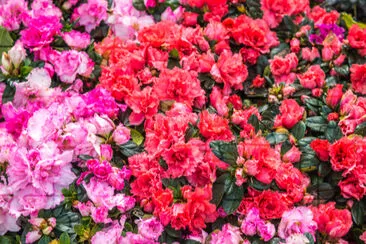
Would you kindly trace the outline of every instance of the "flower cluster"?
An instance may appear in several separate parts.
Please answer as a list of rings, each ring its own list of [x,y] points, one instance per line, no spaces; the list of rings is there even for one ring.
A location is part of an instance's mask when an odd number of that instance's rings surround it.
[[[133,0],[32,0],[0,0],[0,42],[1,48],[0,90],[0,243],[172,243],[246,244],[251,243],[360,243],[366,240],[365,206],[366,194],[366,27],[360,6],[345,0],[333,1],[287,0]],[[355,19],[347,12],[358,13]]]

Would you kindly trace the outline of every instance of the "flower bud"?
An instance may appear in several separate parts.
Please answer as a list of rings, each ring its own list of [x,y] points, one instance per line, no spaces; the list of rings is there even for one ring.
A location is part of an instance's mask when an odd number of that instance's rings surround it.
[[[22,43],[18,41],[8,52],[9,57],[12,63],[16,69],[19,68],[19,67],[21,63],[26,57],[26,51],[24,48]]]

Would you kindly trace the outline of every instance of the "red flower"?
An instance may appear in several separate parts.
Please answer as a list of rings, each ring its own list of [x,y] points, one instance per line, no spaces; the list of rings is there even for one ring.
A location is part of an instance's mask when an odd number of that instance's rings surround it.
[[[342,92],[343,86],[344,85],[338,84],[336,86],[331,89],[328,90],[328,95],[327,93],[326,101],[327,105],[333,108],[339,103],[343,95],[343,90]]]
[[[289,129],[290,129],[299,122],[302,118],[305,110],[303,107],[299,106],[297,102],[293,99],[285,99],[287,100],[283,100],[281,105],[279,109],[280,110],[280,114],[275,117],[274,127],[278,127],[283,126]]]
[[[143,199],[150,199],[153,194],[157,191],[162,189],[162,185],[160,175],[156,170],[152,170],[139,174],[137,177],[131,184],[131,192],[135,197],[141,201]]]
[[[231,88],[234,88],[236,90],[243,90],[243,83],[248,76],[248,72],[247,67],[243,64],[242,57],[238,54],[233,54],[230,52],[225,50],[221,54],[216,64],[213,65],[210,73],[215,79],[219,83],[224,83],[224,94],[229,95],[231,91]]]
[[[281,194],[278,192],[268,190],[264,190],[259,196],[255,197],[255,199],[254,200],[258,208],[260,213],[260,217],[265,220],[277,219],[281,218],[282,215],[288,208]]]
[[[168,166],[166,173],[167,177],[176,178],[183,176],[188,176],[192,175],[194,169],[203,159],[203,155],[197,146],[187,143],[179,143],[181,142],[175,144],[169,149],[162,153],[162,156]]]
[[[364,29],[355,24],[351,26],[351,27],[349,30],[348,37],[349,45],[353,48],[358,49],[359,54],[363,56],[365,56],[366,54],[366,29]]]
[[[361,142],[361,139],[357,138],[350,139],[345,136],[330,146],[329,151],[331,165],[333,170],[337,171],[341,171],[346,170],[349,172],[354,168],[361,162],[362,156],[360,153],[362,149],[360,146]]]
[[[329,150],[330,144],[328,140],[316,139],[310,143],[310,147],[314,150],[318,158],[323,161],[328,161],[329,157]]]
[[[360,93],[364,95],[366,95],[366,64],[361,65],[357,64],[353,64],[350,69],[351,73],[351,77],[352,87],[354,91]]]
[[[278,26],[282,20],[282,18],[286,15],[291,16],[294,11],[296,6],[295,5],[293,0],[261,0],[261,9],[264,13],[263,18],[269,25],[272,29]]]
[[[206,227],[206,223],[211,223],[215,221],[218,216],[218,214],[216,210],[216,206],[209,201],[212,199],[212,188],[210,185],[206,185],[203,189],[198,187],[192,192],[189,188],[182,190],[183,198],[187,200],[187,203],[185,207],[185,213],[189,216],[190,220],[188,224],[189,229],[194,232],[200,232],[200,230]]]
[[[245,15],[241,15],[234,20],[229,18],[224,21],[223,23],[227,28],[231,28],[231,34],[235,41],[246,46],[255,50],[263,54],[268,53],[272,47],[277,46],[279,42],[275,33],[270,30],[267,24],[264,20],[260,19],[252,19]]]
[[[204,90],[201,89],[200,83],[196,75],[176,67],[172,70],[166,69],[162,70],[159,77],[155,82],[153,88],[160,100],[172,100],[183,103],[190,107],[192,107],[194,103],[194,100],[199,98],[205,94]]]
[[[319,6],[315,6],[311,11],[309,15],[309,18],[314,21],[314,25],[327,24],[336,24],[337,21],[339,17],[339,13],[338,12],[334,10],[330,12],[328,12],[324,9]]]
[[[131,114],[130,121],[131,124],[140,124],[145,117],[150,117],[157,113],[158,111],[159,102],[158,98],[154,92],[153,92],[151,87],[147,87],[141,91],[134,91],[130,96],[126,98],[126,104],[131,108],[133,112]],[[139,117],[139,116],[143,119],[140,121],[133,121],[131,118],[136,118],[136,116]]]
[[[326,204],[321,204],[316,207],[312,207],[311,209],[314,215],[313,219],[317,222],[318,226],[318,231],[322,233],[326,233],[328,235],[332,238],[340,238],[347,234],[352,226],[352,219],[351,214],[348,209],[341,210],[335,208],[335,202],[330,202]]]
[[[276,83],[280,83],[283,82],[287,84],[292,84],[297,76],[291,71],[297,68],[298,63],[298,59],[295,53],[291,53],[284,56],[286,57],[281,57],[277,55],[271,60],[270,61],[270,68],[271,72],[275,79]]]
[[[339,182],[338,185],[340,187],[342,196],[346,198],[354,198],[360,201],[366,193],[366,172],[364,168],[365,167],[356,167],[356,168],[352,170],[352,171],[349,175],[348,174],[346,179]]]
[[[198,127],[200,131],[200,132],[206,139],[211,140],[219,140],[230,141],[234,138],[229,126],[229,121],[226,119],[217,115],[218,114],[212,114],[205,110],[199,116],[199,120]]]

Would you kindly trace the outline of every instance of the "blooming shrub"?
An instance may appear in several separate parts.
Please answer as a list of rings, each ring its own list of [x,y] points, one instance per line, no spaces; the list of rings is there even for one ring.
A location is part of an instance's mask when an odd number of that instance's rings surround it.
[[[0,243],[90,243],[95,244],[144,243],[238,243],[364,243],[366,239],[365,205],[366,193],[366,26],[366,11],[361,1],[257,0],[143,0],[32,0],[0,0],[0,46],[1,54],[0,81]]]

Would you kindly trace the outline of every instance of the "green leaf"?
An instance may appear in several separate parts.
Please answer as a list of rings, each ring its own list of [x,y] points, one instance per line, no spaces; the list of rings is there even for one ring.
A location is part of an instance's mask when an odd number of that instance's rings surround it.
[[[357,134],[365,137],[366,135],[366,122],[362,122],[364,123],[359,124],[356,128],[354,132],[354,134]]]
[[[341,15],[341,19],[345,22],[346,26],[348,29],[352,27],[352,25],[357,25],[361,28],[366,28],[366,24],[360,22],[356,22],[353,18],[352,15],[344,12],[342,12]]]
[[[344,65],[342,66],[335,66],[334,69],[337,73],[343,76],[345,76],[349,75],[349,67],[348,65]]]
[[[233,184],[236,186],[232,187],[233,188],[232,192],[229,194],[226,193],[223,198],[222,201],[222,206],[226,213],[229,215],[236,211],[240,204],[244,195],[244,190],[243,185],[239,187],[235,185],[235,178],[232,183]]]
[[[304,122],[302,121],[301,121],[297,123],[291,130],[292,135],[298,140],[302,139],[305,135],[306,130],[306,126]]]
[[[38,244],[49,244],[50,241],[51,243],[51,238],[48,236],[44,236],[46,235],[42,236],[42,237],[38,242]]]
[[[314,131],[321,132],[325,132],[327,128],[327,124],[328,124],[326,120],[321,116],[313,116],[315,117],[311,117],[307,118],[305,123],[307,127],[308,127]]]
[[[0,243],[3,244],[10,244],[14,243],[14,239],[13,241],[12,238],[7,236],[0,236]]]
[[[356,202],[354,203],[351,210],[352,214],[352,218],[355,223],[360,226],[362,226],[364,222],[364,213],[365,215],[364,208],[364,204],[362,200],[358,202]]]
[[[2,103],[4,104],[8,102],[13,100],[16,90],[16,87],[12,84],[6,84],[6,86],[2,96]]]
[[[304,235],[306,236],[309,241],[309,244],[314,244],[315,242],[313,236],[309,233],[305,233]]]
[[[142,152],[143,150],[143,148],[139,147],[137,144],[132,141],[130,141],[124,144],[120,145],[119,144],[119,149],[122,154],[127,157],[130,157],[134,155]]]
[[[236,165],[236,161],[238,157],[237,147],[236,142],[213,141],[210,143],[210,147],[212,151],[215,155],[217,157],[221,160],[231,165]]]
[[[341,130],[335,121],[330,121],[328,125],[325,132],[326,139],[330,141],[332,143],[339,139],[343,137],[343,134]]]
[[[216,180],[213,185],[212,190],[212,196],[211,203],[215,204],[217,206],[219,205],[224,195],[225,191],[225,186],[224,181],[225,183],[226,179],[230,177],[230,175],[229,173],[225,173],[216,179]]]
[[[317,198],[321,200],[330,200],[335,194],[335,189],[331,184],[327,183],[320,183],[318,184],[313,185],[309,187],[308,187],[307,191],[311,194],[315,196],[315,198]]]
[[[93,157],[89,155],[83,154],[79,155],[78,154],[78,158],[85,161],[92,159],[93,159]]]
[[[63,232],[65,233],[62,233],[59,239],[60,243],[58,244],[70,244],[71,242],[70,237],[67,232]]]
[[[178,50],[174,48],[175,49],[172,49],[169,53],[169,57],[179,60],[179,54]]]
[[[190,123],[189,122],[188,127],[185,133],[185,142],[187,142],[191,139],[198,136],[199,132],[198,128]]]
[[[82,236],[84,235],[84,230],[85,230],[83,225],[79,224],[78,224],[74,226],[74,230],[77,235]]]
[[[255,189],[258,190],[262,191],[270,188],[271,185],[269,184],[265,184],[257,180],[256,178],[252,177],[249,182],[249,185]]]
[[[266,137],[266,139],[271,145],[275,145],[283,142],[287,140],[288,139],[288,135],[281,133],[271,132],[273,133],[269,133]]]
[[[143,143],[144,139],[144,138],[140,132],[134,129],[130,129],[130,133],[132,141],[138,146],[139,146]]]
[[[323,178],[326,176],[330,173],[332,169],[330,164],[325,162],[323,162],[319,164],[318,171],[318,175]]]
[[[259,128],[259,121],[258,117],[254,114],[252,114],[248,120],[248,123],[252,125],[255,129],[255,132],[258,132]]]
[[[1,65],[1,61],[2,53],[7,51],[13,46],[14,42],[10,35],[10,33],[4,28],[0,26],[0,63]]]
[[[312,152],[312,154],[308,153],[302,153],[300,163],[300,170],[303,172],[308,172],[315,171],[317,168],[320,162]]]

